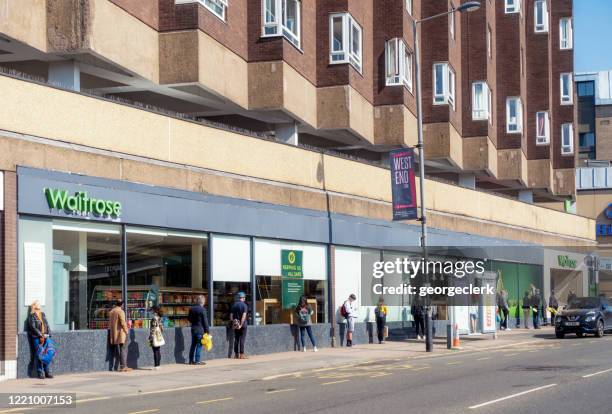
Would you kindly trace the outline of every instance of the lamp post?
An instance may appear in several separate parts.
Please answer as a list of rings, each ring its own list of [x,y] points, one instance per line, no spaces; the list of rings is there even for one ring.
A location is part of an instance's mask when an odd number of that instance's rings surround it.
[[[416,147],[419,153],[419,167],[421,227],[421,244],[425,265],[428,259],[427,248],[427,227],[425,201],[425,159],[424,154],[421,91],[420,59],[419,52],[418,24],[441,17],[447,16],[456,12],[472,11],[480,8],[480,2],[476,1],[470,1],[462,4],[458,7],[446,12],[420,19],[412,19],[413,25],[413,50],[415,58],[416,95],[417,127],[417,143]],[[426,306],[426,352],[432,352],[433,348],[433,338],[432,321],[429,303],[427,299]],[[429,282],[429,277],[426,270],[425,274],[427,282]]]

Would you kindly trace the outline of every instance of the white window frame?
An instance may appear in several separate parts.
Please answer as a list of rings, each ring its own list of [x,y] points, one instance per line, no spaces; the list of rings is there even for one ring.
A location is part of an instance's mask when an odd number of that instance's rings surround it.
[[[444,105],[448,104],[452,106],[453,110],[455,109],[455,73],[451,66],[446,62],[438,62],[433,64],[433,77],[432,79],[433,105]],[[441,67],[442,85],[442,91],[436,91],[437,79],[437,73],[436,68]]]
[[[573,125],[572,123],[563,123],[561,126],[561,155],[573,155],[574,153]],[[569,138],[567,143],[564,142],[565,138]],[[566,136],[567,133],[570,136]]]
[[[561,105],[573,105],[573,77],[572,73],[560,73],[560,99]],[[567,79],[568,87],[568,94],[564,94],[564,87],[565,79]]]
[[[487,26],[486,38],[487,56],[490,60],[492,57],[492,31],[490,26],[488,24]]]
[[[348,13],[334,13],[330,15],[329,23],[330,27],[330,64],[344,64],[349,63],[361,73],[362,71],[363,29],[355,19]],[[341,19],[342,35],[342,47],[338,50],[334,50],[334,26],[333,24],[336,19]],[[353,47],[354,28],[359,35],[359,50],[355,51]]]
[[[175,0],[175,4],[179,4],[198,3],[200,4],[208,10],[214,15],[223,21],[226,21],[226,17],[228,5],[228,0]],[[216,6],[222,8],[221,14],[213,7]]]
[[[455,41],[455,12],[451,12],[448,16],[448,22],[450,38]],[[454,10],[454,7],[451,2],[451,9],[450,11]]]
[[[301,0],[261,0],[262,10],[262,37],[275,37],[282,36],[299,49],[301,46]],[[294,2],[297,9],[296,21],[295,23],[296,33],[291,30],[288,24],[287,11],[287,4],[290,2]],[[268,4],[274,5],[275,9],[275,14],[271,20],[267,21],[266,9]]]
[[[413,16],[413,0],[406,0],[406,9],[409,15]]]
[[[543,33],[548,32],[548,7],[547,0],[535,0],[534,5],[534,31],[537,33]],[[541,22],[538,21],[540,16],[541,18]],[[541,16],[539,14],[539,10],[541,10]]]
[[[407,46],[403,39],[399,38],[394,38],[386,42],[385,49],[385,63],[386,85],[391,86],[404,85],[412,94],[413,82],[413,53]]]
[[[520,1],[518,0],[505,0],[504,9],[506,14],[516,13],[520,12]]]
[[[569,17],[559,19],[559,35],[560,37],[559,42],[561,50],[569,50],[573,49],[573,18]],[[564,24],[566,25],[564,29]]]
[[[477,121],[486,121],[490,119],[490,89],[485,81],[476,81],[472,83],[472,120]],[[482,93],[481,94],[480,98],[477,98],[477,90],[480,86]]]
[[[550,142],[550,119],[548,111],[538,111],[535,118],[536,124],[536,145],[548,145]],[[539,121],[543,116],[544,128],[544,134],[540,134]]]
[[[506,134],[518,134],[522,133],[522,105],[520,97],[508,97],[506,100]],[[516,119],[513,121],[510,117],[510,106],[513,101],[516,105]],[[512,125],[515,128],[511,128]]]

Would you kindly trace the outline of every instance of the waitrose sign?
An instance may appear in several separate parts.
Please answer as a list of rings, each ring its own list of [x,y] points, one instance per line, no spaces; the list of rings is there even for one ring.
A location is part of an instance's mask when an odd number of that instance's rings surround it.
[[[87,192],[75,192],[72,196],[67,190],[59,189],[45,188],[44,192],[50,209],[63,210],[70,213],[81,215],[86,215],[93,214],[99,216],[106,216],[116,218],[120,216],[122,207],[121,203],[117,201],[92,198],[88,196]]]

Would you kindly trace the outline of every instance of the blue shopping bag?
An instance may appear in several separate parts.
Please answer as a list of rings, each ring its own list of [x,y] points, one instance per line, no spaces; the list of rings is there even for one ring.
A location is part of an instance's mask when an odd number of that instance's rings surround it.
[[[56,351],[56,346],[53,340],[49,336],[43,344],[39,344],[37,351],[37,355],[39,360],[43,363],[47,365],[51,363],[55,357]]]

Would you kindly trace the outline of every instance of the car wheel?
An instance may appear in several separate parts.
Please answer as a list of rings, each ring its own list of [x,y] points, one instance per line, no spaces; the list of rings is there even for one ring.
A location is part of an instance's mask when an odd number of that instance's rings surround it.
[[[584,333],[580,332],[579,332],[575,334],[577,335],[576,336],[580,338],[584,337]]]
[[[599,320],[597,324],[597,330],[595,334],[595,336],[600,338],[604,336],[604,325],[602,320]]]
[[[563,339],[565,335],[563,332],[557,332],[559,331],[555,332],[556,338],[559,339]]]

